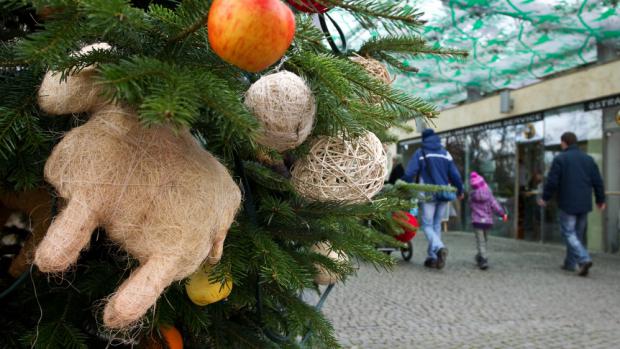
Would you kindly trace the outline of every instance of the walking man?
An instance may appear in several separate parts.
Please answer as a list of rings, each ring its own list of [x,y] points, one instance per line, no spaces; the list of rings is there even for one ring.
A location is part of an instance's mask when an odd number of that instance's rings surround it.
[[[457,188],[457,195],[459,199],[463,199],[463,187],[461,178],[450,154],[441,144],[440,138],[436,135],[432,129],[425,129],[422,134],[422,147],[415,152],[408,164],[402,179],[410,183],[416,181],[420,183],[439,185],[447,185],[451,184]],[[421,203],[422,215],[422,227],[428,241],[427,259],[424,264],[427,267],[441,269],[445,266],[448,251],[441,239],[441,222],[449,202],[440,196],[436,194],[433,201]]]
[[[538,203],[543,206],[556,194],[560,211],[560,229],[567,248],[563,269],[576,271],[581,276],[586,276],[592,266],[592,260],[583,242],[587,220],[587,215],[592,209],[592,192],[594,191],[597,206],[601,211],[606,208],[603,182],[598,168],[592,157],[588,156],[578,148],[576,135],[571,132],[565,132],[561,137],[561,147],[563,152],[554,158],[544,187],[542,199]]]

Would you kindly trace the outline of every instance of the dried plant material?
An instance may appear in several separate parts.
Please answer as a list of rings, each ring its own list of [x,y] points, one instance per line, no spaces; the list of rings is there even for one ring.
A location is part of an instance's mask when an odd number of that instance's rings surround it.
[[[352,140],[346,140],[336,137],[321,137],[314,141],[309,152],[306,156],[295,163],[291,172],[293,184],[298,193],[308,199],[319,201],[340,201],[361,202],[368,201],[382,188],[386,172],[387,157],[381,141],[372,133],[369,132]]]
[[[385,65],[375,59],[358,55],[350,56],[350,60],[360,65],[372,76],[388,85],[390,85],[393,81]]]
[[[48,73],[39,92],[39,103],[42,109],[55,115],[79,111],[91,111],[91,118],[87,123],[71,130],[53,150],[45,165],[45,177],[67,201],[67,205],[53,222],[35,254],[35,263],[43,272],[62,272],[77,261],[80,251],[86,248],[95,227],[103,227],[111,239],[139,261],[140,265],[109,299],[104,310],[103,320],[106,328],[121,329],[134,325],[153,306],[164,289],[174,281],[182,280],[199,268],[202,262],[217,263],[222,255],[223,243],[241,200],[240,191],[225,167],[214,157],[200,146],[187,129],[175,131],[166,126],[142,127],[134,110],[106,101],[90,78],[93,70],[86,69],[77,75],[70,75],[65,83],[59,80],[60,74]],[[75,93],[89,98],[75,99]]]
[[[316,103],[312,92],[303,79],[291,72],[283,71],[262,77],[250,87],[245,96],[245,104],[259,121],[262,127],[262,132],[257,141],[261,144],[273,148],[281,152],[287,150],[292,149],[304,142],[312,130],[316,109]]]

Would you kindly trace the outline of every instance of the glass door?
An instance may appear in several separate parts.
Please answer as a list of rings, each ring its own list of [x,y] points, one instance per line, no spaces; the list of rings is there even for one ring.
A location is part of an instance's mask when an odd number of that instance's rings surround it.
[[[606,167],[603,175],[605,179],[605,187],[607,194],[607,203],[608,207],[605,215],[606,247],[606,252],[617,253],[620,249],[620,166],[617,165],[620,164],[620,129],[605,132],[606,144],[605,161]]]
[[[543,215],[542,208],[537,204],[537,200],[541,197],[544,180],[544,163],[543,159],[544,147],[542,140],[536,140],[529,142],[523,142],[518,144],[517,180],[517,186],[518,200],[517,205],[518,209],[516,213],[517,238],[532,241],[542,241],[542,223]]]

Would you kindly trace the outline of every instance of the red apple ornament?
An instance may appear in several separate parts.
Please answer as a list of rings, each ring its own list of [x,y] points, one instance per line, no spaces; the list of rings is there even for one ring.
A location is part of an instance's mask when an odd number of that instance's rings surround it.
[[[329,8],[321,4],[316,1],[310,0],[287,0],[293,7],[300,11],[310,13],[323,13],[328,12]]]
[[[214,52],[227,62],[249,72],[260,72],[276,62],[282,57],[292,42],[295,31],[295,20],[292,10],[280,0],[214,0],[210,8],[207,24],[209,43]]]

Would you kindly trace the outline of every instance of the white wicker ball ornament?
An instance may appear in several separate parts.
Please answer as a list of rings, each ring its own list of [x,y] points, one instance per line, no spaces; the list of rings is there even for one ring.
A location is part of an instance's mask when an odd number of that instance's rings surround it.
[[[257,141],[261,144],[275,149],[280,152],[295,148],[305,141],[312,130],[316,111],[315,99],[310,89],[302,78],[288,71],[281,71],[261,78],[250,87],[245,96],[245,104],[258,120],[262,127],[262,131]]]
[[[367,133],[352,140],[346,140],[336,137],[320,137],[312,143],[310,151],[306,156],[295,163],[291,172],[293,184],[298,193],[309,200],[322,201],[338,201],[359,202],[370,201],[372,197],[382,189],[386,171],[387,157],[381,142],[372,132]]]

